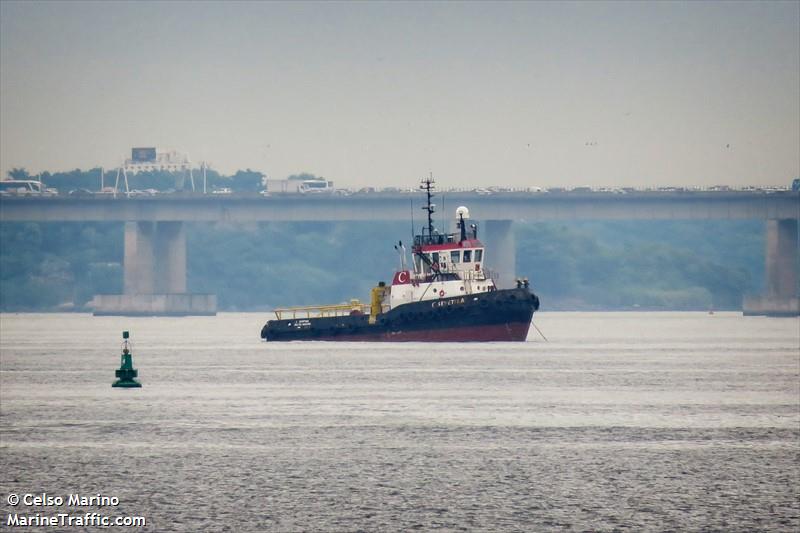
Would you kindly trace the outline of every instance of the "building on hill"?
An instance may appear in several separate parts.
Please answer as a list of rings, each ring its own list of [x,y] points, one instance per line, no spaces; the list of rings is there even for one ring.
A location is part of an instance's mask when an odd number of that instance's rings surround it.
[[[127,173],[135,174],[139,172],[166,171],[170,172],[191,171],[191,162],[187,154],[182,153],[175,150],[165,150],[152,147],[134,147],[131,151],[131,159],[125,159],[124,168]]]

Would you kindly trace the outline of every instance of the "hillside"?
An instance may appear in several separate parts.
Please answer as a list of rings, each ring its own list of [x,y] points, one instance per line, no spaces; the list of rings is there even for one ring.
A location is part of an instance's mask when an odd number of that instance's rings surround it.
[[[515,223],[518,274],[528,276],[543,302],[543,309],[739,309],[743,294],[760,291],[763,278],[764,223],[752,221],[648,222]],[[357,296],[365,300],[371,286],[379,280],[388,280],[399,262],[392,245],[399,240],[408,240],[409,225],[396,223],[268,223],[246,226],[190,224],[187,231],[189,291],[217,293],[220,310],[258,310],[278,306],[341,302]],[[83,310],[94,293],[119,293],[122,288],[123,226],[119,223],[71,223],[59,224],[5,223],[0,228],[0,310],[7,311]]]

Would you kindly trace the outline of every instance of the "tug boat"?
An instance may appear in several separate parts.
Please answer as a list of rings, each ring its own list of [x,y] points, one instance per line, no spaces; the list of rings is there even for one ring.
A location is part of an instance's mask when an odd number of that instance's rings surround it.
[[[270,341],[398,341],[455,342],[526,341],[533,314],[539,307],[539,299],[531,290],[527,278],[516,280],[516,289],[498,289],[493,272],[484,266],[487,258],[483,244],[478,238],[478,226],[472,222],[468,229],[469,210],[462,206],[456,210],[456,233],[439,233],[432,222],[435,206],[432,202],[434,183],[433,177],[424,179],[419,187],[427,193],[427,204],[421,208],[427,212],[427,225],[414,238],[411,269],[406,266],[406,250],[401,241],[395,248],[400,255],[400,270],[395,272],[390,287],[383,281],[372,289],[370,303],[364,305],[358,300],[351,300],[349,304],[312,307],[296,307],[275,310],[276,319],[268,321],[261,330],[261,338]]]

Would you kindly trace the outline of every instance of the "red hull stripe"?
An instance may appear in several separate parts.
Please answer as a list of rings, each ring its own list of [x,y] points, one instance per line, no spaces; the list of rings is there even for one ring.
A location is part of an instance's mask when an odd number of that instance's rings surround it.
[[[428,244],[421,246],[421,252],[429,252],[447,250],[456,250],[464,248],[482,248],[483,244],[479,240],[471,239],[464,240],[466,241],[459,242],[440,244]]]
[[[364,332],[363,334],[351,335],[342,335],[319,337],[307,340],[358,342],[362,341],[371,342],[494,342],[525,341],[527,337],[530,323],[516,323],[491,325],[454,327],[445,329],[432,329],[412,331],[386,331],[379,333]]]

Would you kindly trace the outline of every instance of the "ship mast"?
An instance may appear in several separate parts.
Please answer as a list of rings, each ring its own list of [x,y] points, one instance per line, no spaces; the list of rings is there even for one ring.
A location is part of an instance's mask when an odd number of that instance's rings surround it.
[[[429,177],[422,180],[420,187],[420,189],[425,190],[427,195],[427,205],[422,207],[422,209],[427,211],[428,223],[428,235],[429,239],[432,239],[433,233],[433,214],[435,211],[435,204],[430,203],[433,196],[432,191],[435,187],[434,186],[435,181],[434,180],[431,173]]]

